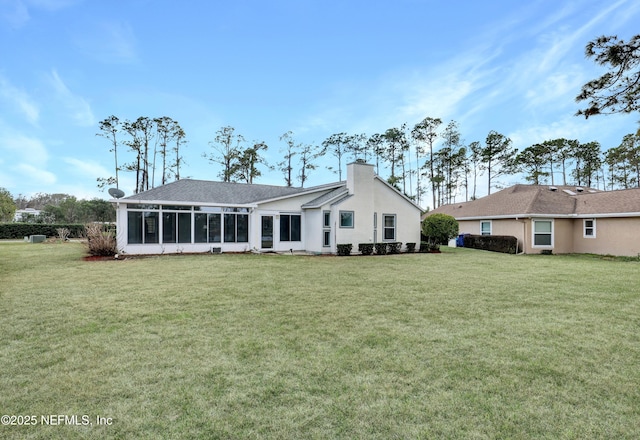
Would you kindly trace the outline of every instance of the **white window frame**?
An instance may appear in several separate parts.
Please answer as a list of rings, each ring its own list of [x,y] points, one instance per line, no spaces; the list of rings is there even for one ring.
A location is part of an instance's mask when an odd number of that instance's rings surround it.
[[[589,239],[596,238],[596,220],[595,218],[592,218],[588,219],[583,219],[583,238],[587,238]],[[592,234],[591,235],[587,234],[587,233],[588,228],[592,230]],[[592,226],[587,226],[587,222],[590,222],[588,221],[592,222]]]
[[[547,249],[553,249],[554,245],[555,237],[554,238],[555,232],[554,219],[538,218],[540,219],[532,219],[531,237],[532,241],[531,240],[532,248]],[[536,222],[550,222],[551,226],[551,234],[550,232],[551,240],[551,245],[535,245],[536,230],[535,226]]]
[[[382,236],[382,240],[388,242],[394,242],[396,241],[397,223],[397,216],[394,214],[383,214],[382,217],[382,230],[383,228]],[[390,239],[385,237],[387,229],[392,229],[393,231],[393,238]],[[391,227],[386,226],[386,218],[389,217],[393,218],[393,226]]]
[[[490,220],[484,220],[480,221],[480,235],[492,235],[492,221]],[[483,224],[484,224],[487,223],[489,224],[489,230],[488,234],[485,234],[483,231]]]

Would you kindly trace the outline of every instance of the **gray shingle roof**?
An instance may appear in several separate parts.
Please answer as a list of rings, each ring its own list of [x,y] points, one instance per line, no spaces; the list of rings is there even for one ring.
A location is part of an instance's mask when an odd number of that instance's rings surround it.
[[[479,218],[504,217],[522,215],[592,215],[612,213],[640,213],[640,188],[612,191],[595,191],[585,188],[583,192],[576,192],[574,187],[558,186],[556,191],[551,191],[549,186],[527,185],[518,184],[474,201],[444,205],[428,213],[443,213],[451,215],[457,218]]]
[[[137,201],[146,202],[156,201],[184,203],[231,204],[235,205],[250,204],[273,199],[290,196],[307,192],[319,191],[323,189],[331,190],[333,187],[342,185],[341,183],[331,184],[308,188],[291,187],[268,185],[221,182],[189,179],[183,179],[121,199],[123,201]]]
[[[335,189],[324,194],[317,198],[306,203],[302,205],[302,208],[309,208],[318,207],[339,196],[346,194],[348,191],[345,184]]]

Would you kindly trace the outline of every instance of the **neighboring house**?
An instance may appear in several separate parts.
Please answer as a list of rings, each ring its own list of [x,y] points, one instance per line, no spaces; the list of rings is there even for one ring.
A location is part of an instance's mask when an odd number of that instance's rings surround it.
[[[347,165],[347,181],[306,188],[182,179],[129,197],[111,200],[117,208],[117,243],[119,251],[128,254],[158,254],[167,253],[271,251],[281,252],[302,251],[317,253],[336,253],[336,244],[351,243],[356,252],[359,243],[392,242],[419,243],[421,209],[398,191],[374,173],[372,165],[357,162]]]
[[[16,210],[16,211],[14,215],[14,222],[22,222],[27,221],[31,218],[35,218],[41,214],[41,211],[33,208],[24,208],[26,209],[22,209]]]
[[[460,233],[516,236],[518,240],[520,253],[540,253],[544,250],[550,250],[556,253],[589,253],[625,256],[638,256],[640,252],[640,188],[611,191],[603,191],[572,186],[548,186],[519,184],[474,201],[442,206],[426,214],[428,215],[439,212],[451,215],[458,220]]]

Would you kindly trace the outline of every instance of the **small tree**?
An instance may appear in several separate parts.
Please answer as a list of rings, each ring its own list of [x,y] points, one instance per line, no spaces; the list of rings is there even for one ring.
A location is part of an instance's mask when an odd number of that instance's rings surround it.
[[[451,239],[458,235],[459,227],[457,220],[453,217],[449,215],[440,213],[436,213],[425,218],[422,223],[422,234],[427,237],[430,246],[433,245],[446,244]]]
[[[14,215],[17,209],[17,207],[11,194],[8,190],[4,188],[0,188],[0,221],[7,222],[13,221]]]

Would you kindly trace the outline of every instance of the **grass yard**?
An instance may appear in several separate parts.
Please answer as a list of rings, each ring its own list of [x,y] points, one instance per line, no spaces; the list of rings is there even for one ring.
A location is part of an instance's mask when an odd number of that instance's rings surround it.
[[[0,414],[36,417],[36,426],[0,426],[0,439],[144,438],[320,438],[368,439],[413,438],[547,438],[552,439],[637,438],[640,431],[640,263],[574,256],[511,256],[464,249],[443,249],[443,253],[363,257],[311,257],[260,255],[186,255],[86,263],[81,244],[0,243]]]

